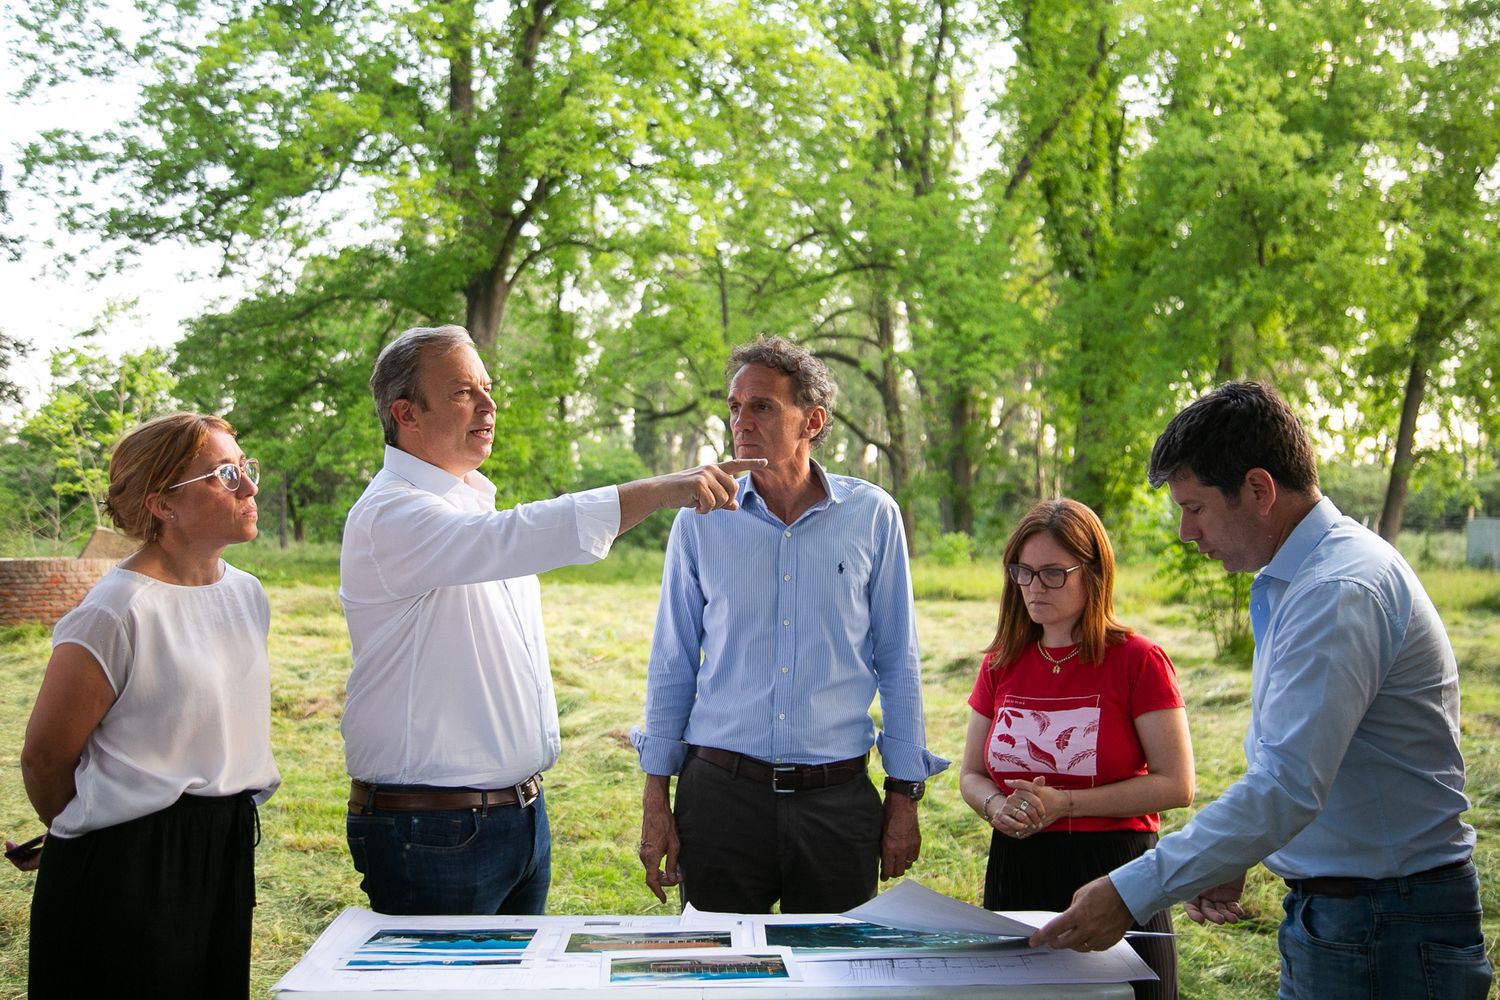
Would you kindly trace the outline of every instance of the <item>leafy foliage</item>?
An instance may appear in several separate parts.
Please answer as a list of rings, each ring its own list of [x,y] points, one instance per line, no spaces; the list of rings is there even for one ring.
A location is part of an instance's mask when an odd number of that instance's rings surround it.
[[[814,347],[841,383],[825,465],[874,480],[897,496],[918,547],[959,531],[990,547],[1034,498],[1069,493],[1095,506],[1120,538],[1151,520],[1140,474],[1155,430],[1182,401],[1226,377],[1269,379],[1304,413],[1333,460],[1385,474],[1382,530],[1449,517],[1476,498],[1465,484],[1496,467],[1500,154],[1496,117],[1500,15],[1492,3],[1076,0],[1046,5],[999,0],[911,0],[643,5],[594,0],[310,4],[182,2],[142,6],[137,22],[122,28],[99,0],[46,0],[15,13],[27,92],[133,72],[143,81],[134,115],[97,135],[51,129],[26,149],[20,184],[61,204],[63,225],[97,235],[123,262],[142,244],[178,240],[212,251],[211,266],[257,278],[250,297],[193,320],[171,363],[189,405],[228,413],[267,463],[269,497],[291,537],[332,538],[381,449],[362,383],[379,346],[404,327],[464,320],[481,344],[502,401],[490,471],[508,502],[553,494],[591,480],[628,450],[653,473],[729,452],[722,410],[727,349],[761,334],[781,334]]]

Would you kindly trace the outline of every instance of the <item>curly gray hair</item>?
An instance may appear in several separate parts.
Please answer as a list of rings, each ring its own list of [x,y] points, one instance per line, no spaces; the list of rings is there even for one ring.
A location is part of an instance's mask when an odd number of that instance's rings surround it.
[[[816,447],[827,438],[832,424],[833,405],[837,388],[827,366],[809,351],[780,336],[759,336],[755,341],[735,348],[731,351],[726,368],[726,378],[730,380],[746,365],[761,366],[792,377],[796,403],[805,409],[820,405],[828,413],[828,419],[811,443]]]

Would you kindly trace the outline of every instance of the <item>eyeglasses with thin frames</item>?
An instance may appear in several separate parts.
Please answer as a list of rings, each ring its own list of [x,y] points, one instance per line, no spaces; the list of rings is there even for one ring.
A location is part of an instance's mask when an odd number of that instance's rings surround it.
[[[1068,568],[1048,567],[1037,570],[1021,564],[1009,564],[1006,568],[1009,576],[1018,586],[1023,587],[1030,585],[1034,578],[1039,580],[1046,589],[1059,589],[1066,585],[1069,574],[1081,568],[1082,563]]]
[[[232,463],[225,463],[206,474],[166,487],[168,491],[203,480],[214,478],[229,492],[237,493],[241,486],[242,478],[247,479],[253,485],[258,485],[260,476],[258,460],[246,458],[242,467]]]

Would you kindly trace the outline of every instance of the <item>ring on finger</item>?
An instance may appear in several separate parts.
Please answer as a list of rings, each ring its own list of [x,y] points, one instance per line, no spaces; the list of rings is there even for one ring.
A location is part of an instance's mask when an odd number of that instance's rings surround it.
[[[1022,798],[1016,808],[1019,813],[1026,813],[1030,811],[1031,805],[1029,801]]]

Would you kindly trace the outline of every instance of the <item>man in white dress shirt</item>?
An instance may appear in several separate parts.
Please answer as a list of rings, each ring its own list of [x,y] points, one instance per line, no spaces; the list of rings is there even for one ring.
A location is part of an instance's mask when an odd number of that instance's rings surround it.
[[[550,880],[550,837],[540,775],[556,761],[560,747],[559,725],[543,629],[537,572],[603,559],[616,536],[662,507],[692,507],[701,513],[735,505],[737,474],[765,462],[732,461],[496,511],[494,485],[476,471],[491,453],[495,409],[488,373],[463,327],[409,329],[380,352],[370,383],[386,439],[384,465],[349,513],[343,538],[340,593],[351,638],[353,659],[342,726],[352,784],[346,828],[351,855],[375,911],[405,914],[526,914],[543,912]]]

